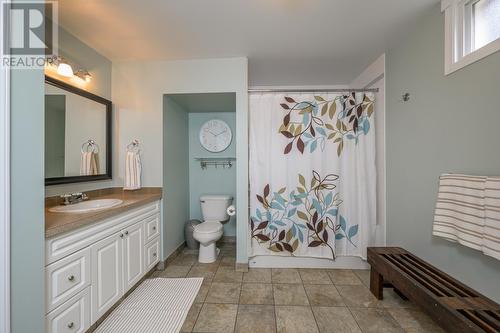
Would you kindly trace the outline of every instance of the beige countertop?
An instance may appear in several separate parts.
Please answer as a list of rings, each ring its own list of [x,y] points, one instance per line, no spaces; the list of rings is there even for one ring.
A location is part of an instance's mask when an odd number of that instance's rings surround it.
[[[89,197],[89,200],[98,199],[120,199],[124,202],[114,207],[86,213],[61,213],[49,212],[48,209],[55,206],[60,205],[61,201],[58,197],[54,197],[46,198],[45,203],[45,238],[50,238],[92,224],[96,223],[110,217],[117,215],[126,211],[161,199],[162,197],[162,188],[145,188],[133,191],[125,191],[121,188],[109,188],[100,190],[85,192]]]

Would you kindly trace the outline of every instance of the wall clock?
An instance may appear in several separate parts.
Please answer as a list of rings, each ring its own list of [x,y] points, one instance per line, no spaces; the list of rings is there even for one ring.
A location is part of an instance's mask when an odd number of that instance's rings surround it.
[[[232,133],[231,129],[227,123],[221,120],[213,119],[204,123],[201,127],[199,135],[200,142],[203,147],[207,150],[215,153],[224,151],[230,144],[232,140]]]

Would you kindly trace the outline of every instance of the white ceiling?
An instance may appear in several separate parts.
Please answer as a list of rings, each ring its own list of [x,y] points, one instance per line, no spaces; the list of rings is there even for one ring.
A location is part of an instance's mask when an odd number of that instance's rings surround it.
[[[347,84],[398,39],[402,38],[419,16],[440,0],[59,0],[59,21],[62,26],[104,55],[112,60],[166,60],[231,57],[245,56],[249,58],[250,85],[306,85]]]

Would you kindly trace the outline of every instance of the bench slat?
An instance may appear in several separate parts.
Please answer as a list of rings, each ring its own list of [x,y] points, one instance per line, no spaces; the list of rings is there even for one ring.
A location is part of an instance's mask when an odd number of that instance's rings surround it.
[[[389,255],[384,255],[384,258],[402,270],[411,277],[418,282],[423,285],[434,294],[437,296],[449,296],[441,290],[430,283],[413,272],[402,264],[398,262],[395,258]]]
[[[452,290],[450,290],[447,286],[443,284],[438,280],[427,274],[423,271],[401,256],[394,256],[396,260],[407,267],[416,275],[430,284],[435,288],[439,290],[444,294],[448,296],[460,296]]]
[[[492,327],[496,329],[498,332],[500,329],[500,321],[495,318],[492,316],[486,311],[476,311],[476,315],[482,320],[486,322]]]
[[[479,294],[474,290],[468,286],[455,279],[446,273],[440,270],[426,262],[420,258],[416,256],[411,253],[407,252],[406,255],[419,262],[427,267],[437,274],[441,276],[448,281],[467,293],[469,295],[473,297],[477,297]]]
[[[478,326],[482,328],[484,332],[491,333],[497,333],[498,331],[498,327],[496,328],[487,321],[483,320],[480,316],[477,315],[480,313],[473,310],[457,310],[461,313],[466,317],[473,322]]]
[[[452,283],[436,273],[429,269],[429,267],[423,265],[417,261],[416,261],[410,256],[405,255],[404,258],[406,258],[410,263],[411,261],[412,265],[421,270],[431,277],[435,280],[447,287],[447,288],[457,296],[465,297],[467,296],[476,296],[474,295],[467,295],[467,291],[460,289],[460,287]]]

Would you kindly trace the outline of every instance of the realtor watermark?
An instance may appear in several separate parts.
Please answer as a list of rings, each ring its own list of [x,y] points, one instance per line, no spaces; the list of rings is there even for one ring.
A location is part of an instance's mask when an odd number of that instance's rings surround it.
[[[2,41],[1,46],[1,67],[7,68],[26,69],[37,69],[44,68],[45,64],[53,59],[53,55],[57,54],[58,29],[57,20],[57,1],[16,1],[16,2],[1,0],[1,13],[2,23],[0,28]]]

